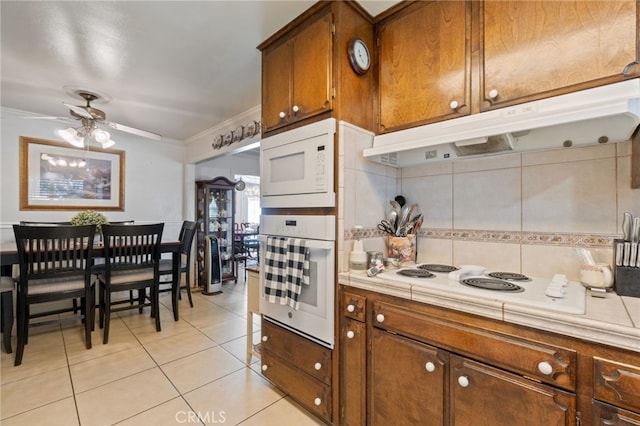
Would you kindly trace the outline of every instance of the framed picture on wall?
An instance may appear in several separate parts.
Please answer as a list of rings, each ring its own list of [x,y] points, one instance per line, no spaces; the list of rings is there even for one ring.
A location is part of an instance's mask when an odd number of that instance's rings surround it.
[[[22,136],[20,136],[20,210],[81,210],[86,209],[124,211],[124,186],[125,152],[120,150],[102,149],[95,147],[76,148],[60,142]]]

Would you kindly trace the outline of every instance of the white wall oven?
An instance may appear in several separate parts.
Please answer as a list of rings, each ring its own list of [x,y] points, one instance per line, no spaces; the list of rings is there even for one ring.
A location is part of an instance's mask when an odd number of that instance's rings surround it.
[[[270,208],[315,207],[335,207],[334,178],[334,137],[336,129],[336,119],[330,118],[263,139],[260,144],[261,184],[261,207]]]
[[[287,215],[263,215],[261,219],[260,234],[260,297],[259,301],[260,311],[267,320],[331,349],[334,345],[335,223],[335,216]],[[307,283],[300,284],[297,309],[286,303],[282,304],[269,296],[272,286],[274,253],[269,254],[268,241],[284,240],[302,244],[308,260]],[[281,266],[286,269],[286,260]]]

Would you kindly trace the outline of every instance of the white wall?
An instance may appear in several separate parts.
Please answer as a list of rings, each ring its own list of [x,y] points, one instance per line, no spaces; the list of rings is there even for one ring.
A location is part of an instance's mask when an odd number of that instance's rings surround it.
[[[348,255],[356,235],[363,239],[365,250],[386,251],[383,237],[375,226],[391,209],[388,201],[400,193],[411,203],[417,203],[424,216],[424,223],[418,237],[418,262],[453,264],[480,264],[490,269],[522,273],[531,276],[550,277],[555,273],[562,273],[577,281],[579,264],[573,247],[585,247],[593,251],[600,261],[613,263],[613,239],[621,235],[621,219],[624,211],[640,216],[640,189],[630,189],[631,142],[540,152],[518,153],[432,164],[403,169],[397,169],[373,163],[362,157],[362,150],[371,146],[372,136],[366,132],[340,128],[347,134],[341,144],[340,211],[340,230],[344,237],[339,259],[340,270],[348,270]],[[363,225],[364,231],[354,232],[354,225]]]
[[[185,188],[193,185],[185,185],[185,176],[189,175],[185,170],[184,164],[185,149],[181,142],[173,141],[155,141],[124,133],[114,131],[112,135],[116,144],[113,148],[125,151],[125,211],[105,211],[107,218],[114,221],[132,219],[140,223],[165,222],[164,237],[176,239],[186,210],[182,211],[185,203]],[[61,122],[33,119],[2,119],[0,150],[0,243],[13,241],[12,224],[24,220],[68,221],[74,215],[75,211],[19,211],[19,137],[24,136],[61,141],[54,131],[66,126]]]

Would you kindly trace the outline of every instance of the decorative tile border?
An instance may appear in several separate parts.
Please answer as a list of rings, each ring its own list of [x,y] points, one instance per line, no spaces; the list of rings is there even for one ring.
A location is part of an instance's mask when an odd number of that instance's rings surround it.
[[[591,247],[612,247],[614,239],[621,238],[621,235],[611,234],[593,234],[550,232],[530,232],[487,230],[461,230],[437,228],[423,228],[418,233],[418,237],[423,238],[446,239],[460,241],[468,241],[534,245],[543,245]],[[382,237],[387,235],[376,228],[365,228],[358,230],[345,230],[343,239],[348,240]]]

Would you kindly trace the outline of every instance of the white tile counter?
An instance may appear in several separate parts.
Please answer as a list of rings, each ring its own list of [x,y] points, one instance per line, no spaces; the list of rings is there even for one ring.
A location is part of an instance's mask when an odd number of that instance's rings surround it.
[[[640,352],[640,298],[621,297],[613,293],[607,293],[606,298],[592,298],[587,290],[586,313],[581,315],[553,312],[507,302],[503,302],[472,296],[463,296],[445,291],[367,276],[365,272],[342,272],[338,276],[340,284],[416,301],[539,329],[585,340]]]

